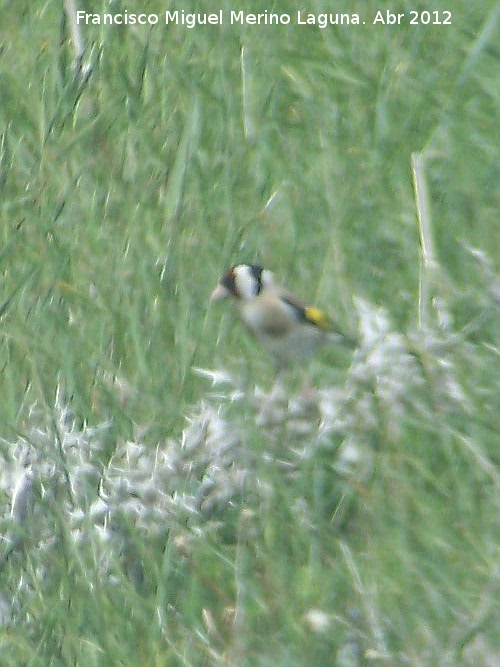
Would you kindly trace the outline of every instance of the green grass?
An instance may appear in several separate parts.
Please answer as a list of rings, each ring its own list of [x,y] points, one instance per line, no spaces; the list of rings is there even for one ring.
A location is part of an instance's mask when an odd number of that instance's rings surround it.
[[[431,10],[452,10],[452,26],[369,26],[378,9],[410,13],[413,3],[337,3],[334,11],[358,11],[368,24],[320,29],[301,26],[82,27],[84,75],[76,76],[69,23],[60,3],[5,1],[0,32],[0,201],[1,535],[0,649],[3,665],[249,666],[492,665],[499,660],[500,384],[498,254],[499,241],[499,3],[434,0]],[[230,263],[256,259],[275,271],[291,288],[330,310],[346,329],[359,330],[363,344],[355,354],[327,350],[310,367],[317,395],[308,403],[293,377],[275,387],[271,363],[224,306],[208,308],[209,293]],[[130,11],[163,12],[169,8],[156,1],[125,6]],[[426,243],[434,246],[434,264],[422,262],[421,229]],[[87,11],[118,11],[122,5],[93,2]],[[280,11],[257,1],[251,11]],[[411,156],[424,166],[414,179]],[[332,11],[319,0],[308,11]],[[219,9],[202,1],[195,12]],[[226,16],[240,6],[221,3]]]

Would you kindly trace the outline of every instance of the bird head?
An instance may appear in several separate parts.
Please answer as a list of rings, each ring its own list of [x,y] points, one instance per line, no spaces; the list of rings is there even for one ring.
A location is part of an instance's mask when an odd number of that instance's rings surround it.
[[[256,264],[241,264],[231,267],[221,279],[219,283],[211,295],[211,301],[216,301],[230,296],[238,300],[247,301],[251,300],[260,294],[266,288],[274,285],[274,277],[272,272]]]

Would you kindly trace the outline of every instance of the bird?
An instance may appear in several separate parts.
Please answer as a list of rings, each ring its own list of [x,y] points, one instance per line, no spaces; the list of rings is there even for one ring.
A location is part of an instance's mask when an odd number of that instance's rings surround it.
[[[324,311],[314,306],[308,305],[278,283],[272,271],[257,264],[242,263],[231,267],[222,277],[209,298],[213,302],[229,297],[233,297],[244,325],[254,336],[274,357],[278,371],[285,370],[295,361],[303,362],[310,358],[316,350],[329,341],[340,342],[351,347],[356,347],[356,342],[348,336],[341,333]]]

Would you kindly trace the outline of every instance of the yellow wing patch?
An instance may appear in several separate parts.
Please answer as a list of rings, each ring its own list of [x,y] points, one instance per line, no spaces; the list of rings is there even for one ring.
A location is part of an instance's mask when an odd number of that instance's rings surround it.
[[[310,307],[306,306],[304,309],[304,314],[306,321],[320,328],[327,330],[331,329],[331,323],[328,317],[325,312],[315,307]]]

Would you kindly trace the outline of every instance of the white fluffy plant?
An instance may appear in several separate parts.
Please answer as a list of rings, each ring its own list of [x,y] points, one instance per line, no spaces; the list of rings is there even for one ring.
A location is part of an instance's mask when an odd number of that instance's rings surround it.
[[[381,437],[396,444],[408,420],[429,420],[437,401],[439,410],[467,409],[464,393],[454,370],[452,333],[403,335],[395,331],[386,312],[363,301],[356,301],[361,342],[342,383],[317,388],[312,397],[289,391],[282,384],[269,389],[243,387],[236,376],[222,370],[197,369],[213,386],[191,408],[180,436],[149,446],[138,437],[133,440],[118,442],[111,457],[105,448],[107,422],[94,429],[77,422],[62,390],[57,392],[51,414],[38,407],[31,411],[27,433],[14,442],[3,441],[0,489],[4,497],[2,560],[3,566],[14,556],[56,547],[62,526],[75,544],[93,542],[98,563],[118,559],[129,536],[137,533],[162,540],[172,529],[185,528],[201,536],[218,528],[245,507],[269,501],[277,475],[297,486],[288,487],[307,516],[309,504],[306,479],[311,461],[328,471],[329,494],[351,493],[369,478]]]

